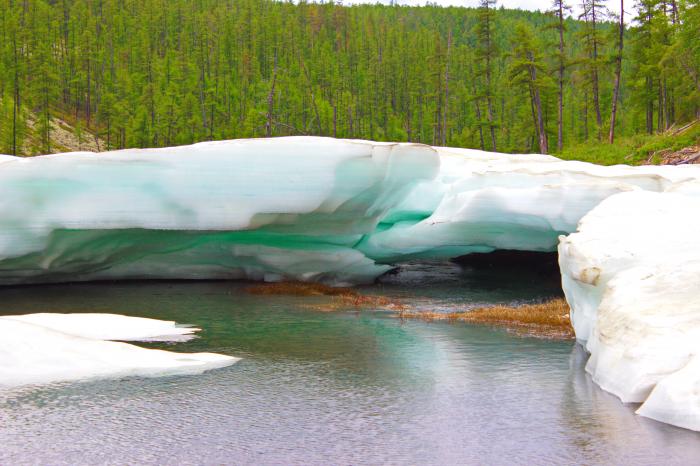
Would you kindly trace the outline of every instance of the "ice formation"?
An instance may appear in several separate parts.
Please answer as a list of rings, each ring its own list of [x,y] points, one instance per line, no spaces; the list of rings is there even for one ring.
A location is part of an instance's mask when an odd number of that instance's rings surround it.
[[[166,321],[148,318],[125,316],[116,314],[96,313],[74,313],[70,314],[54,313],[37,313],[33,314],[2,316],[3,319],[9,319],[42,326],[57,331],[81,337],[102,340],[129,341],[159,341],[178,342],[187,341],[193,338],[195,333],[202,329],[186,326],[179,326],[173,321]]]
[[[580,223],[577,232],[561,239],[559,250],[563,287],[572,310],[572,320],[578,338],[584,341],[591,355],[586,368],[598,385],[619,397],[622,401],[643,403],[637,412],[644,416],[694,430],[700,430],[700,290],[700,216],[700,198],[677,193],[631,192],[610,197],[585,216]]]
[[[385,212],[403,199],[417,182],[434,178],[440,166],[437,151],[427,146],[343,141],[320,138],[290,138],[213,142],[166,149],[116,151],[104,154],[76,153],[3,161],[0,170],[0,283],[23,283],[107,278],[245,278],[274,280],[283,277],[344,282],[370,281],[388,269],[352,248],[364,235],[372,231]]]
[[[25,159],[3,156],[0,172],[0,284],[115,278],[245,278],[270,280],[289,279],[349,283],[367,282],[389,269],[391,263],[411,258],[451,257],[496,249],[556,250],[559,235],[574,231],[579,219],[602,200],[615,193],[636,190],[664,191],[680,181],[699,176],[696,167],[602,167],[580,162],[566,162],[544,155],[509,155],[419,145],[349,141],[309,137],[212,142],[174,148],[118,151],[101,154],[73,153]]]
[[[210,353],[184,353],[142,348],[131,344],[106,340],[110,339],[131,340],[149,339],[154,336],[163,337],[164,332],[174,335],[179,335],[180,330],[171,322],[114,315],[71,314],[67,315],[37,314],[33,315],[0,317],[0,387],[6,387],[88,379],[134,376],[153,376],[198,374],[208,370],[231,365],[239,359],[229,356]],[[111,330],[102,326],[106,324],[115,325]]]
[[[700,178],[700,170],[696,167],[636,167],[622,166],[604,167],[576,161],[562,161],[551,156],[535,155],[508,155],[438,147],[441,163],[439,175],[428,182],[422,182],[406,200],[390,211],[384,222],[388,226],[366,237],[358,248],[376,260],[393,262],[408,258],[449,258],[474,252],[489,252],[495,249],[509,249],[539,251],[556,251],[559,235],[574,231],[579,220],[604,199],[614,194],[636,190],[664,191],[686,180]]]
[[[498,249],[559,251],[564,285],[577,336],[593,353],[588,367],[597,383],[626,401],[644,401],[640,414],[693,429],[700,429],[697,366],[697,302],[692,290],[698,270],[697,215],[700,196],[700,166],[604,167],[542,155],[511,155],[411,144],[296,137],[215,142],[173,148],[55,155],[28,159],[0,156],[0,284],[34,283],[119,278],[247,278],[259,280],[289,279],[344,284],[369,282],[398,262],[418,258],[446,258]]]

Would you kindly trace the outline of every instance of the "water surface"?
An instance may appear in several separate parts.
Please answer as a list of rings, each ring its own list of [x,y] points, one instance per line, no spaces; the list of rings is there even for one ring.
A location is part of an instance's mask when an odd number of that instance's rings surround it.
[[[633,408],[597,388],[583,369],[587,355],[574,343],[515,337],[502,330],[472,325],[402,321],[382,312],[319,312],[307,308],[318,299],[248,295],[242,282],[124,282],[0,288],[0,314],[39,312],[110,312],[172,320],[202,327],[201,337],[187,343],[143,345],[180,351],[215,351],[244,358],[238,364],[196,376],[107,380],[0,391],[0,464],[369,464],[691,464],[700,461],[700,435],[636,416]],[[455,306],[537,299],[557,294],[557,285],[531,276],[474,272],[443,264],[415,264],[363,291],[400,297],[419,307],[448,310]]]

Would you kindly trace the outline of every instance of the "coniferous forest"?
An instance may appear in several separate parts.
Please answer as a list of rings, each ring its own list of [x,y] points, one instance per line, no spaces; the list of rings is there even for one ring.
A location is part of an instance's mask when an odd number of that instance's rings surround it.
[[[501,9],[494,0],[483,0],[479,8],[385,6],[279,2],[267,0],[0,0],[0,153],[26,155],[59,151],[52,137],[56,121],[68,121],[79,138],[94,137],[99,150],[178,145],[208,140],[285,135],[312,135],[414,142],[512,152],[558,153],[568,146],[588,141],[611,142],[618,137],[662,131],[700,117],[700,3],[696,0],[641,0],[623,7],[636,18],[629,25],[608,12],[604,0],[583,0],[574,16],[565,0],[556,0],[548,13]]]

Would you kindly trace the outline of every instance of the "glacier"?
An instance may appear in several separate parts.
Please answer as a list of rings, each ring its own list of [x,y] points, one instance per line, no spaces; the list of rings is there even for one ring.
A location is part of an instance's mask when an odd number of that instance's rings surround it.
[[[698,355],[698,251],[696,214],[700,208],[700,166],[601,166],[536,154],[511,155],[408,143],[391,143],[311,137],[288,137],[211,142],[163,149],[132,149],[98,154],[82,152],[27,158],[0,156],[0,285],[125,278],[294,280],[323,282],[335,285],[368,283],[406,259],[444,259],[500,249],[558,252],[563,285],[578,340],[592,353],[587,368],[598,385],[627,402],[641,403],[638,414],[700,431]],[[34,325],[16,319],[11,325]]]

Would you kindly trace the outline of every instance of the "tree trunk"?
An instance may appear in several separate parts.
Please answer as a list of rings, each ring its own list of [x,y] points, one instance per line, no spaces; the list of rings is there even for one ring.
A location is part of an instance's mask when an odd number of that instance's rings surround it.
[[[85,111],[86,115],[86,126],[89,130],[91,117],[90,113],[91,103],[91,92],[90,94],[91,86],[91,77],[90,73],[91,69],[89,56],[87,62],[87,88],[86,107]]]
[[[663,89],[661,80],[659,80],[658,89],[658,98],[657,121],[657,131],[661,132],[663,129],[663,113],[664,115],[663,106]]]
[[[485,150],[485,144],[484,140],[483,127],[481,123],[481,112],[479,103],[478,99],[474,99],[476,116],[478,121],[478,125],[480,140],[480,147],[482,151]]]
[[[671,0],[672,15],[671,16],[672,24],[677,24],[678,20],[678,8],[677,1],[675,0]]]
[[[593,42],[593,52],[592,85],[594,109],[596,113],[596,118],[598,139],[601,140],[601,135],[602,119],[600,107],[599,90],[598,59],[598,42],[596,36],[596,16],[595,7],[592,7],[592,14]]]
[[[483,130],[482,121],[481,109],[479,103],[479,99],[476,97],[477,95],[476,79],[474,77],[474,71],[472,66],[470,63],[469,67],[469,71],[471,76],[469,80],[471,83],[472,92],[474,96],[475,111],[480,140],[480,148],[482,151],[485,150],[485,146]]]
[[[12,155],[18,155],[17,140],[17,128],[20,105],[19,75],[18,69],[19,65],[16,37],[13,36],[13,46],[14,68],[13,98],[13,119],[12,142]],[[15,30],[13,34],[17,34]]]
[[[560,54],[559,59],[558,82],[559,86],[558,93],[558,121],[557,119],[558,131],[557,148],[560,153],[563,148],[563,98],[564,68],[564,40],[563,31],[564,27],[563,22],[563,0],[559,0],[558,4],[559,26],[559,52]]]
[[[487,96],[487,112],[489,124],[489,128],[491,137],[492,149],[495,152],[497,149],[496,142],[495,129],[493,123],[493,112],[491,98]]]
[[[541,103],[540,95],[536,80],[536,70],[534,66],[529,66],[530,78],[531,79],[530,84],[532,102],[536,115],[536,127],[538,136],[540,151],[543,155],[548,153],[548,144]],[[528,57],[530,61],[535,60],[530,52]]]
[[[486,57],[486,81],[487,91],[486,97],[487,103],[487,114],[491,139],[492,150],[495,152],[497,150],[494,123],[493,125],[494,116],[491,92],[492,87],[491,78],[491,66],[490,53],[491,45],[490,28],[487,24],[486,31],[486,41],[487,43],[486,48],[487,52]],[[488,2],[485,7],[488,9]]]
[[[445,89],[443,117],[443,123],[441,132],[442,138],[442,145],[446,147],[447,141],[447,123],[448,119],[449,97],[449,61],[452,39],[452,33],[450,30],[448,34],[445,67]]]
[[[583,117],[584,137],[584,141],[587,141],[589,136],[588,131],[588,94],[587,90],[584,94],[584,108]]]
[[[620,8],[619,36],[618,53],[616,59],[615,78],[611,114],[611,119],[609,131],[609,142],[611,145],[614,141],[614,136],[616,119],[617,107],[619,96],[621,69],[623,45],[624,27],[624,0],[620,0]]]
[[[277,55],[275,51],[274,63],[274,67],[271,85],[270,90],[267,97],[268,109],[266,117],[266,137],[272,137],[273,114],[273,110],[275,89],[277,72]]]
[[[647,89],[646,124],[647,134],[653,134],[653,101],[652,97],[653,87],[653,82],[651,77],[646,78]]]

